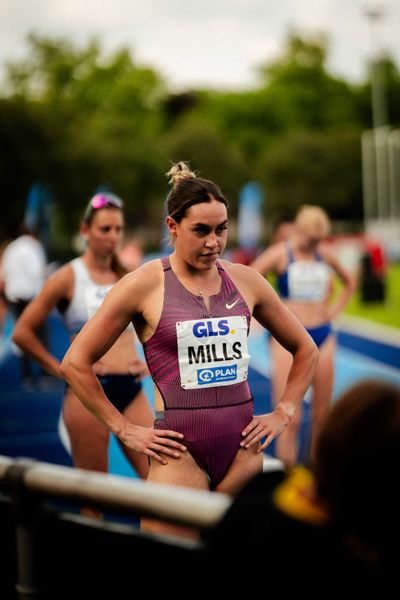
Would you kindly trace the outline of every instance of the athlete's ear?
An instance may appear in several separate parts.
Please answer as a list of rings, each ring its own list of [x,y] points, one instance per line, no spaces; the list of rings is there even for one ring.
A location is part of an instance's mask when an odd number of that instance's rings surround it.
[[[172,217],[168,216],[166,218],[166,223],[168,228],[169,234],[173,237],[177,237],[177,233],[176,230],[177,224],[175,220]]]
[[[84,222],[83,222],[80,227],[80,234],[86,241],[87,239],[88,234],[89,230],[89,226],[88,223]]]

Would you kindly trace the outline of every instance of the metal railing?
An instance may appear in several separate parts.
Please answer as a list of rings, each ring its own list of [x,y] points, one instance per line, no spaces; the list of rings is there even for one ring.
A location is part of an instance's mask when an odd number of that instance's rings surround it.
[[[169,485],[164,485],[68,467],[53,465],[28,459],[14,459],[0,455],[0,489],[12,500],[15,523],[17,579],[16,586],[19,600],[38,599],[43,597],[37,568],[38,542],[44,503],[54,500],[68,502],[78,506],[95,506],[100,508],[137,516],[145,516],[202,529],[212,527],[223,515],[232,502],[230,497],[220,493],[196,490]]]

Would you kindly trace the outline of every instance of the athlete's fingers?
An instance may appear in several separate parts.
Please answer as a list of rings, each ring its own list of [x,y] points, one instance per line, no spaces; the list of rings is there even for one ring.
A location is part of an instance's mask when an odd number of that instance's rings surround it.
[[[256,443],[260,442],[263,437],[273,435],[273,434],[268,427],[260,425],[260,426],[249,435],[244,442],[244,447],[247,449],[251,447]]]
[[[257,451],[259,453],[269,446],[269,444],[273,441],[274,437],[275,437],[273,433],[270,433],[264,442]]]
[[[165,438],[162,436],[157,435],[155,438],[155,443],[159,444],[159,445],[167,447],[168,446],[172,448],[175,448],[183,452],[186,451],[186,447],[173,439]]]
[[[243,447],[249,447],[249,443],[253,444],[255,439],[256,440],[257,440],[265,434],[261,433],[266,429],[261,424],[257,424],[255,428],[250,431],[249,432],[246,428],[247,433],[246,438],[240,442],[240,446]]]
[[[163,455],[167,455],[175,459],[179,459],[181,455],[179,452],[170,449],[166,447],[159,444],[153,444],[152,449],[149,448],[143,451],[145,454],[159,462],[164,465],[169,463]]]
[[[254,437],[256,434],[257,433],[253,431],[253,432],[247,434],[246,439],[242,440],[240,443],[240,447],[247,447],[250,441],[252,441]]]
[[[244,437],[246,436],[254,429],[259,425],[259,421],[257,419],[253,419],[244,430],[243,430],[241,435]]]
[[[166,430],[156,429],[158,430],[154,430],[158,433],[156,434],[163,437],[169,437],[181,439],[184,437],[183,434],[179,433],[175,431],[170,430]]]
[[[160,456],[154,452],[150,450],[148,450],[143,453],[145,454],[151,458],[164,465],[168,464],[168,461]]]
[[[161,444],[157,443],[153,443],[151,446],[152,450],[168,455],[175,458],[179,458],[180,457],[180,453]]]
[[[253,445],[257,443],[263,438],[265,434],[262,432],[260,432],[255,435],[247,440],[244,447],[247,449],[252,447]]]

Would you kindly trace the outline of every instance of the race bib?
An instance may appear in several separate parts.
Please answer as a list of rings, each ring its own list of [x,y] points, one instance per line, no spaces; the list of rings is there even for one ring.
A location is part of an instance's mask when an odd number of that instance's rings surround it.
[[[248,352],[247,336],[248,328],[246,317],[242,316],[223,317],[200,320],[193,320],[176,323],[176,328],[181,386],[185,389],[196,389],[237,384],[247,379],[250,356]]]
[[[87,310],[88,319],[92,317],[97,311],[103,301],[105,297],[112,287],[112,285],[97,287],[99,286],[89,286],[85,289],[84,294],[85,302]]]
[[[293,300],[308,302],[320,302],[326,297],[330,275],[330,271],[326,264],[319,262],[296,261],[290,264],[288,270],[288,282],[289,298]]]

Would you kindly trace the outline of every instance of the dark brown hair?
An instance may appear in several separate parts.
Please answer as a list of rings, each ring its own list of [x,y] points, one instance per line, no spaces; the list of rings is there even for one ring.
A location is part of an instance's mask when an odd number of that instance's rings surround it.
[[[206,202],[211,202],[212,199],[222,202],[227,208],[228,203],[218,186],[211,181],[197,177],[195,173],[191,171],[188,165],[181,160],[173,166],[167,174],[170,178],[170,182],[173,186],[167,198],[167,211],[169,216],[179,223],[185,215],[187,209],[196,204]]]
[[[400,531],[400,488],[399,484],[400,464],[400,389],[393,384],[381,381],[367,380],[353,386],[337,400],[320,434],[317,443],[314,468],[318,497],[328,505],[334,521],[339,527],[355,534],[359,539],[375,547],[388,549],[392,543],[397,542]]]

